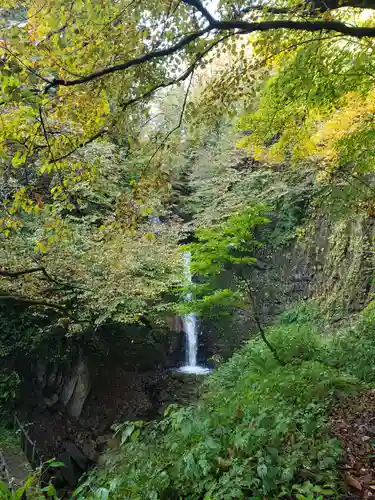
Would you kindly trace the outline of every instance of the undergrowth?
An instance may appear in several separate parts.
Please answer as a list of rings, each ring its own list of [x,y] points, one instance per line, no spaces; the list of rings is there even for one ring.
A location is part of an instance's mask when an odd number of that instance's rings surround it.
[[[1,422],[0,427],[0,451],[2,448],[9,449],[13,449],[18,451],[19,449],[19,438],[11,427],[3,425],[3,422]]]
[[[286,366],[280,366],[260,339],[253,339],[227,362],[208,378],[204,393],[197,405],[186,408],[169,408],[164,418],[157,422],[124,423],[118,430],[122,435],[122,444],[118,451],[108,454],[106,466],[93,472],[76,492],[76,498],[151,499],[192,499],[217,500],[222,499],[335,498],[340,490],[336,465],[341,453],[338,442],[331,437],[328,422],[330,408],[342,394],[357,391],[375,381],[373,362],[375,351],[375,315],[372,307],[367,308],[352,326],[327,334],[328,328],[319,309],[312,305],[305,304],[282,315],[277,323],[266,332]]]

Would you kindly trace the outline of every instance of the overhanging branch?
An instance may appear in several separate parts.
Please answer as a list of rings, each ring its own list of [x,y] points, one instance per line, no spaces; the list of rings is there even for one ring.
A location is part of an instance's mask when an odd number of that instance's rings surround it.
[[[46,267],[39,267],[29,268],[17,271],[12,271],[0,270],[0,277],[11,278],[15,278],[29,274],[37,273],[38,272],[42,273],[47,280],[61,287],[72,289],[84,289],[84,288],[61,281],[53,277],[46,269]]]
[[[267,31],[281,29],[285,29],[297,31],[305,31],[309,32],[324,31],[331,31],[358,38],[369,37],[375,37],[375,27],[362,27],[350,26],[338,21],[319,21],[321,20],[310,21],[274,20],[259,22],[250,22],[239,20],[232,21],[221,21],[211,25],[212,29],[223,30],[233,30],[238,29],[245,33],[252,33],[258,31]]]
[[[65,313],[70,315],[65,307],[61,305],[52,302],[41,300],[35,299],[31,299],[26,297],[9,295],[0,295],[0,301],[12,301],[25,304],[26,305],[32,305],[48,307],[54,309],[64,311]]]
[[[56,79],[52,80],[45,88],[44,92],[47,92],[51,88],[61,86],[72,86],[86,83],[106,75],[125,70],[135,66],[137,66],[150,61],[172,55],[202,36],[212,31],[213,27],[209,26],[184,37],[176,44],[166,49],[153,51],[137,58],[124,62],[124,63],[108,67],[80,78],[72,80]]]
[[[275,7],[264,5],[251,5],[240,9],[239,13],[241,15],[253,12],[260,12],[266,14],[289,14],[298,12],[301,9],[305,11],[305,5],[300,4],[292,7]]]
[[[103,129],[98,132],[89,138],[85,141],[79,144],[74,148],[68,152],[61,156],[54,159],[54,162],[58,162],[63,160],[67,158],[73,154],[79,149],[84,147],[93,142],[97,139],[103,136],[107,130],[108,129]]]
[[[244,6],[237,13],[241,15],[254,12],[258,12],[266,14],[297,14],[311,16],[321,14],[325,12],[348,7],[367,9],[375,9],[375,2],[372,0],[311,0],[313,1],[299,3],[289,7],[279,7],[266,4]]]
[[[74,321],[78,323],[88,323],[87,321],[81,320],[72,314],[66,307],[56,303],[39,299],[33,299],[26,297],[21,296],[5,295],[0,295],[0,302],[14,302],[19,304],[23,304],[26,306],[33,306],[44,307],[57,310],[63,312],[66,316],[70,318]]]
[[[0,276],[13,278],[16,277],[37,272],[43,272],[45,268],[41,267],[35,267],[37,268],[23,269],[25,270],[15,271],[10,271],[0,270]]]
[[[212,18],[208,26],[182,38],[179,42],[166,49],[152,51],[144,55],[117,65],[111,66],[85,76],[76,79],[68,80],[56,78],[49,82],[45,89],[45,92],[54,87],[65,86],[65,87],[83,84],[113,73],[126,70],[132,67],[138,66],[151,61],[165,58],[178,52],[196,40],[213,31],[230,31],[234,34],[249,34],[254,32],[284,29],[298,31],[314,32],[321,31],[330,31],[357,38],[370,37],[375,37],[375,27],[362,27],[350,26],[344,23],[337,21],[328,21],[318,20],[310,21],[280,20],[275,20],[256,22],[251,22],[240,20],[217,21]],[[183,0],[184,2],[195,6],[196,2],[192,0]]]
[[[200,0],[183,0],[184,3],[189,5],[193,7],[200,12],[207,21],[211,24],[217,22],[216,20],[203,5]]]

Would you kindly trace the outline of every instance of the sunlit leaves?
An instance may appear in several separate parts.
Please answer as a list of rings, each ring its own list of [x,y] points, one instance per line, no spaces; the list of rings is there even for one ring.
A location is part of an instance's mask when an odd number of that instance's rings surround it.
[[[257,160],[273,163],[289,163],[297,166],[302,162],[315,162],[318,170],[318,179],[327,181],[340,167],[349,168],[358,174],[370,172],[373,156],[372,139],[373,135],[372,116],[374,111],[372,105],[374,80],[372,74],[373,69],[372,42],[357,42],[330,36],[309,42],[304,34],[299,40],[295,38],[295,48],[279,55],[273,73],[261,91],[258,109],[242,118],[239,128],[250,133],[239,141],[239,145],[246,148]]]
[[[137,119],[122,112],[122,117],[118,117],[116,107],[119,100],[127,100],[133,97],[138,84],[142,95],[142,88],[152,87],[159,77],[163,77],[164,72],[159,64],[154,64],[151,73],[148,68],[133,70],[125,74],[110,76],[93,84],[71,88],[48,89],[48,82],[54,78],[71,79],[142,54],[146,49],[151,49],[158,38],[153,39],[148,24],[151,17],[164,19],[169,6],[164,2],[149,6],[134,2],[125,2],[116,3],[96,1],[87,5],[80,2],[69,4],[55,0],[42,3],[37,0],[29,2],[20,19],[17,11],[9,10],[2,26],[0,50],[1,63],[0,100],[1,104],[0,153],[5,162],[10,162],[14,168],[23,169],[26,183],[32,179],[36,182],[36,175],[43,178],[58,176],[65,193],[60,193],[53,180],[54,198],[59,194],[59,204],[65,199],[67,209],[71,209],[71,200],[75,186],[88,178],[70,174],[81,145],[91,141],[93,137],[104,135],[108,128],[115,127],[123,120],[131,121],[134,130],[137,126]],[[82,169],[87,172],[95,166],[88,161],[83,160]],[[1,7],[10,8],[9,4],[4,1]]]
[[[197,241],[185,246],[184,250],[191,252],[191,271],[197,274],[198,281],[190,286],[193,300],[181,306],[184,310],[189,309],[203,315],[217,314],[234,308],[243,302],[240,290],[230,290],[220,284],[220,275],[224,272],[230,270],[235,277],[238,273],[241,277],[241,269],[256,262],[254,255],[260,244],[256,239],[254,232],[260,226],[270,221],[266,215],[268,207],[264,205],[258,205],[251,207],[244,207],[237,213],[229,215],[226,221],[211,227],[198,228],[195,234]]]

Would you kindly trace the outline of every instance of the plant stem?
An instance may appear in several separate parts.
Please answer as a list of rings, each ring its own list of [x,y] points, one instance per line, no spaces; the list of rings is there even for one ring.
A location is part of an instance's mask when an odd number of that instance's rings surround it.
[[[266,336],[265,331],[261,323],[260,318],[257,312],[257,306],[255,298],[249,282],[246,278],[242,271],[242,278],[246,284],[249,298],[252,304],[253,313],[253,317],[255,322],[257,326],[261,337],[264,342],[278,363],[282,366],[286,364],[284,360],[281,359],[276,349],[269,341]]]

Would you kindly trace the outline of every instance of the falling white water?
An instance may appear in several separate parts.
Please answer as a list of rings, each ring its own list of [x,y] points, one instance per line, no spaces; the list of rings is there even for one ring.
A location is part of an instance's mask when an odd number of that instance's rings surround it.
[[[151,216],[150,214],[149,219],[151,224],[155,226],[158,226],[160,223],[160,217],[158,216]]]
[[[190,313],[182,318],[184,330],[186,337],[186,365],[180,368],[179,371],[186,373],[202,374],[209,373],[210,369],[197,365],[198,341],[198,323],[196,315],[194,313]],[[184,253],[184,274],[187,282],[191,283],[192,280],[190,267],[191,257],[191,253]],[[189,291],[185,298],[186,302],[192,300],[192,295]]]

